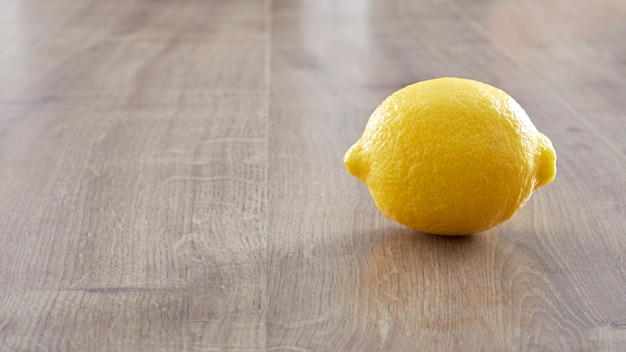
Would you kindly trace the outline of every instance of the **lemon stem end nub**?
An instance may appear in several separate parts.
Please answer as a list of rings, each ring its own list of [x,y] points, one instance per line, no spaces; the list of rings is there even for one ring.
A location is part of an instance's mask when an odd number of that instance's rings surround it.
[[[349,173],[358,178],[362,180],[367,170],[367,167],[363,155],[361,146],[357,142],[347,151],[343,158],[344,164]]]
[[[549,139],[543,135],[541,135],[540,149],[537,160],[537,170],[536,175],[537,181],[535,187],[535,189],[546,185],[550,183],[554,180],[556,173],[556,160],[557,158],[556,153]]]

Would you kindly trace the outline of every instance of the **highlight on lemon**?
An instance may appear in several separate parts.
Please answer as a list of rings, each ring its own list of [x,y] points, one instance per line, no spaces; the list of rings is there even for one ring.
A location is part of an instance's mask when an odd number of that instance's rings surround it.
[[[374,201],[383,214],[392,220],[421,232],[443,235],[467,235],[487,230],[509,219],[519,211],[534,191],[552,181],[556,172],[556,154],[550,140],[536,129],[526,113],[514,99],[501,90],[481,82],[458,78],[440,78],[412,84],[397,91],[383,101],[372,114],[361,137],[345,154],[344,163],[349,172],[358,178],[367,186]]]

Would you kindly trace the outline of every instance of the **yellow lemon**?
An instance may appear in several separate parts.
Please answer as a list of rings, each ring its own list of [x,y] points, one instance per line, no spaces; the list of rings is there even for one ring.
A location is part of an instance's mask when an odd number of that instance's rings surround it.
[[[399,90],[384,100],[372,114],[361,138],[345,153],[344,162],[349,172],[361,180],[368,188],[376,204],[385,216],[397,222],[422,232],[445,235],[465,235],[483,231],[502,223],[517,213],[536,189],[551,182],[556,174],[556,154],[549,139],[538,131],[525,112],[515,100],[503,91],[481,82],[457,78],[441,78],[416,83]]]

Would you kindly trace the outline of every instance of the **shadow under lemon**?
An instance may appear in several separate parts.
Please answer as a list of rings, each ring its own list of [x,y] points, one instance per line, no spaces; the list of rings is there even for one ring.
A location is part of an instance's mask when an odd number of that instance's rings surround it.
[[[362,234],[366,244],[355,284],[354,302],[347,307],[346,315],[357,315],[361,323],[352,335],[351,341],[361,341],[368,346],[377,346],[378,350],[409,350],[419,346],[435,346],[443,350],[459,350],[466,346],[474,346],[482,350],[497,350],[522,349],[525,343],[537,343],[541,345],[567,346],[569,333],[580,333],[581,326],[563,326],[557,322],[566,310],[546,275],[548,269],[529,242],[537,237],[528,233],[531,222],[518,220],[517,224],[505,224],[480,234],[457,237],[431,235],[398,226],[369,231]]]
[[[502,326],[497,326],[498,318],[490,315],[502,312],[497,307],[506,304],[507,295],[503,294],[502,276],[503,262],[512,252],[502,246],[498,235],[491,232],[468,236],[440,236],[421,233],[406,228],[394,227],[375,231],[366,234],[372,244],[370,252],[366,254],[363,262],[366,267],[359,270],[362,274],[356,294],[360,312],[368,317],[369,324],[362,333],[382,349],[399,348],[415,343],[433,343],[442,338],[442,332],[452,337],[450,347],[454,347],[454,336],[468,340],[468,330],[480,329],[481,334],[474,334],[477,338],[485,333],[502,331]]]

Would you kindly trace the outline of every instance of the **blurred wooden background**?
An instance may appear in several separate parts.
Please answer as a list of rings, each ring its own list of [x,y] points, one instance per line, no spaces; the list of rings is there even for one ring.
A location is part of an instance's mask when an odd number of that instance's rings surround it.
[[[1,0],[0,5],[0,351],[445,351],[461,350],[624,351],[626,337],[626,0],[419,0],[263,0],[112,0]],[[540,130],[551,138],[559,156],[556,182],[538,191],[520,214],[497,229],[467,238],[443,238],[413,232],[387,220],[377,211],[364,186],[343,169],[342,154],[359,137],[372,110],[388,94],[410,83],[440,76],[470,77],[502,88],[518,100]]]

